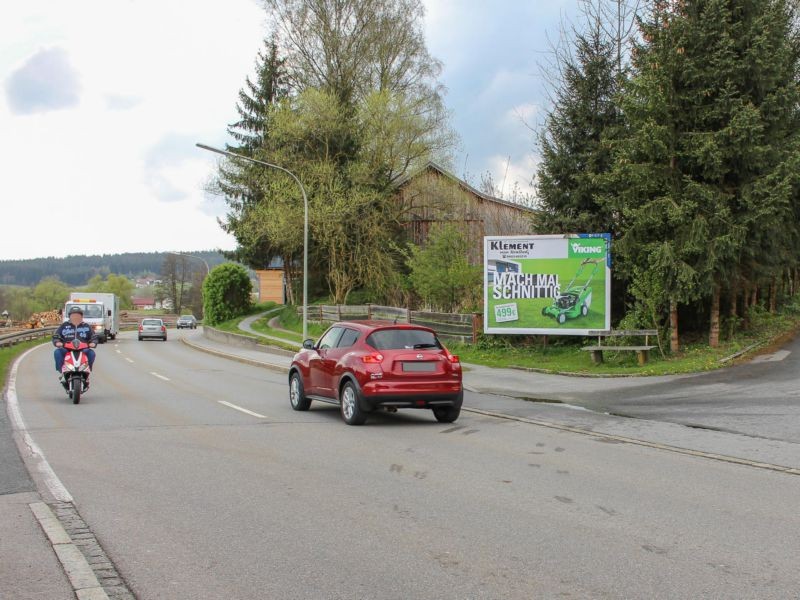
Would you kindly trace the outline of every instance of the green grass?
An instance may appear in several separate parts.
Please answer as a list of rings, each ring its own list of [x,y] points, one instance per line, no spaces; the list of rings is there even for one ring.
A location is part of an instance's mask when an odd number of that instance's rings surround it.
[[[297,314],[297,308],[292,305],[285,305],[280,312],[272,314],[265,318],[257,320],[253,324],[253,328],[258,331],[269,335],[273,335],[302,343],[303,339],[302,334],[302,317]],[[308,322],[308,336],[317,340],[327,329],[328,325],[315,322]],[[281,329],[289,330],[290,333],[269,327],[268,322],[275,317],[278,317]]]
[[[751,324],[749,330],[739,332],[729,339],[723,339],[718,348],[712,348],[702,339],[685,344],[679,354],[673,356],[669,354],[667,342],[664,348],[666,356],[662,356],[658,348],[652,350],[647,364],[639,367],[635,351],[616,352],[609,350],[604,352],[604,364],[593,365],[590,353],[580,350],[582,346],[596,344],[596,338],[562,337],[550,336],[548,346],[544,347],[540,337],[512,336],[485,336],[479,344],[448,344],[448,348],[465,362],[500,368],[517,368],[541,370],[546,372],[582,375],[660,375],[692,373],[719,369],[736,361],[722,363],[718,361],[757,343],[762,344],[747,355],[764,349],[800,329],[800,306],[794,309],[790,306],[785,313],[772,315],[760,309],[751,312]],[[255,322],[253,326],[257,331],[302,343],[302,320],[294,306],[286,306],[280,312]],[[327,328],[326,324],[309,322],[309,336],[318,339]],[[279,317],[281,327],[294,333],[288,333],[269,327],[267,322],[275,316]],[[609,338],[602,343],[623,345],[623,339]],[[638,345],[644,343],[644,338],[634,338],[624,344]],[[228,331],[245,334],[237,329],[239,318]]]
[[[761,312],[754,312],[750,330],[736,334],[732,339],[722,340],[718,348],[711,348],[704,340],[687,344],[678,355],[662,357],[657,347],[651,351],[648,363],[643,366],[638,366],[635,352],[622,352],[604,351],[604,364],[592,365],[590,354],[579,349],[590,339],[569,338],[556,340],[551,336],[549,346],[544,347],[539,337],[533,341],[529,338],[491,338],[478,345],[453,344],[448,347],[465,362],[495,367],[509,367],[528,368],[555,373],[568,373],[580,375],[661,375],[690,373],[714,370],[728,366],[733,362],[722,363],[718,361],[759,342],[763,343],[754,352],[768,348],[800,329],[800,314],[783,314],[771,315]],[[596,338],[591,338],[591,345],[596,344]],[[619,343],[610,338],[607,343]],[[643,338],[637,340],[636,344],[643,343]]]
[[[245,331],[239,328],[239,324],[248,316],[276,308],[278,306],[274,301],[255,305],[247,314],[212,326],[215,329],[255,339],[258,344],[266,346],[278,347],[287,350],[296,351],[302,342],[302,335],[298,333],[296,343],[289,342],[285,343],[275,340],[267,339]],[[267,321],[275,315],[273,314],[265,318],[256,320],[253,325],[253,329],[260,332],[294,341],[294,338],[272,329],[266,325]]]
[[[0,349],[0,381],[4,387],[10,365],[17,357],[27,350],[36,346],[50,341],[49,335],[41,339],[24,342],[8,347]]]

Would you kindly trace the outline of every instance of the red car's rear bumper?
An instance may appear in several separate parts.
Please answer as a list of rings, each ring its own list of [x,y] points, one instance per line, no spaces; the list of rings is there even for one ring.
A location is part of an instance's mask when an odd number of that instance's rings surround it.
[[[361,395],[363,401],[373,407],[380,406],[414,407],[427,408],[434,406],[461,406],[463,399],[463,390],[461,382],[408,382],[370,381],[362,386]]]

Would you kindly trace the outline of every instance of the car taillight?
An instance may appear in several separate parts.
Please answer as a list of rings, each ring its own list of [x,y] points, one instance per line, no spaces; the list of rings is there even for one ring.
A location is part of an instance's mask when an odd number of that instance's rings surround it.
[[[166,331],[166,328],[163,324],[161,327],[161,331],[164,332]]]
[[[458,356],[450,354],[449,356],[448,354],[448,359],[449,359],[451,363],[460,363],[460,360]]]
[[[143,326],[141,323],[139,326],[139,331],[143,331]]]
[[[384,360],[384,356],[379,353],[370,353],[372,354],[362,356],[362,362],[369,364],[380,364]]]

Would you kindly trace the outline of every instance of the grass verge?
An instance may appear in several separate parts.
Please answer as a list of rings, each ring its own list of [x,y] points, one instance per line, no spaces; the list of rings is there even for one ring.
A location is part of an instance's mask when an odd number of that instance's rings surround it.
[[[41,339],[24,342],[8,347],[0,349],[0,381],[4,387],[11,363],[20,355],[27,350],[36,346],[50,341],[49,336]]]
[[[579,349],[587,343],[596,344],[596,338],[582,340],[574,339],[559,339],[545,347],[539,339],[510,339],[510,336],[487,338],[477,345],[454,344],[449,348],[465,362],[497,367],[532,369],[539,371],[580,375],[664,375],[693,373],[713,370],[747,360],[754,354],[774,349],[792,337],[800,328],[800,314],[780,314],[772,315],[762,312],[753,312],[750,329],[721,342],[717,348],[711,348],[707,343],[700,341],[687,344],[679,354],[662,356],[657,348],[651,351],[648,363],[643,366],[638,366],[635,352],[615,352],[611,350],[604,352],[604,364],[593,365],[589,353]],[[723,363],[722,360],[755,344],[759,344],[737,359]]]
[[[302,329],[302,317],[298,315],[296,307],[287,304],[280,312],[272,314],[267,317],[258,320],[253,323],[252,328],[262,333],[296,341],[299,345],[303,342]],[[308,322],[308,336],[317,340],[329,326],[314,322]],[[281,329],[276,329],[269,326],[269,321],[276,317],[279,321]]]
[[[648,363],[643,366],[637,364],[636,353],[628,351],[614,352],[612,348],[604,352],[604,364],[593,365],[589,353],[581,350],[583,346],[596,343],[596,338],[550,337],[549,345],[544,347],[540,337],[506,336],[486,336],[477,344],[448,344],[448,348],[465,362],[500,368],[517,368],[585,376],[646,376],[694,373],[713,370],[747,360],[757,353],[773,350],[790,339],[800,328],[800,308],[794,309],[790,306],[785,313],[773,314],[757,309],[750,312],[750,328],[722,341],[717,348],[711,348],[703,339],[687,343],[679,354],[669,355],[667,346],[663,357],[657,348],[651,351]],[[286,306],[280,312],[255,322],[253,328],[261,332],[302,342],[302,320],[293,306]],[[309,335],[316,339],[327,329],[327,324],[309,323]],[[291,330],[291,334],[268,326],[268,320],[278,316],[281,328]],[[738,358],[724,363],[719,361],[754,345],[758,344]],[[645,340],[637,338],[632,343],[641,344]]]

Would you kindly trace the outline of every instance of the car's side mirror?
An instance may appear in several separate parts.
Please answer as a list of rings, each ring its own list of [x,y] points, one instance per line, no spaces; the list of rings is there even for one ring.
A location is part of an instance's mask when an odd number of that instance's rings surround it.
[[[310,339],[306,339],[303,343],[303,348],[311,350],[315,348],[314,341],[315,340]]]

